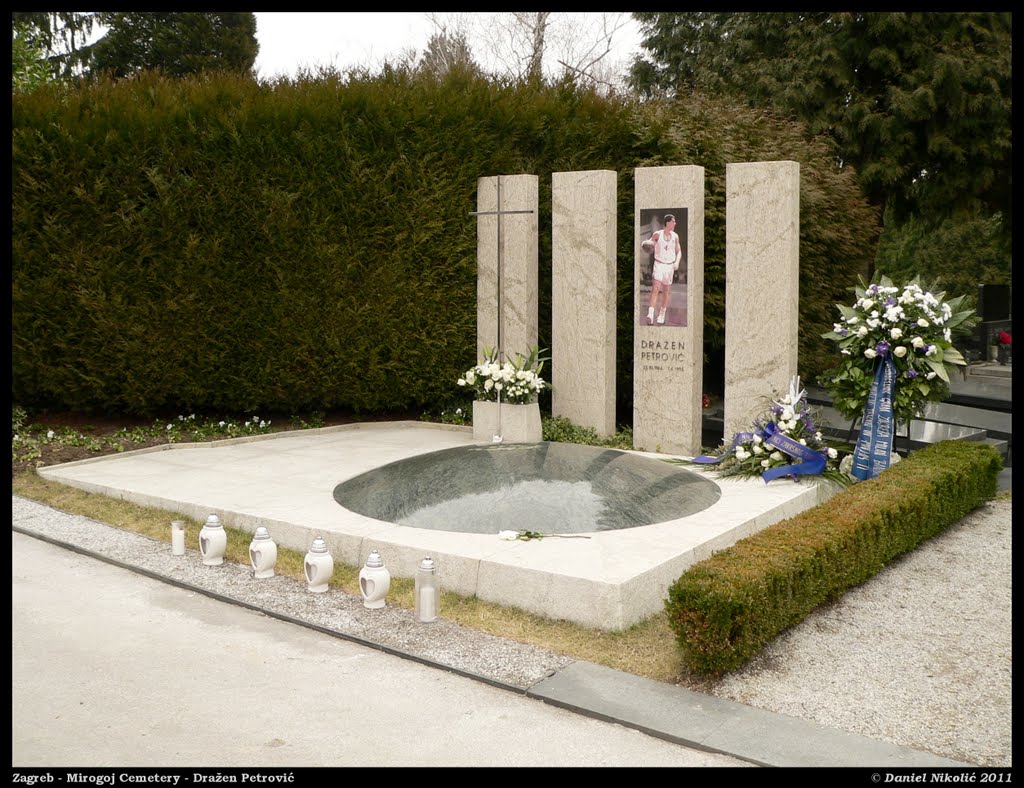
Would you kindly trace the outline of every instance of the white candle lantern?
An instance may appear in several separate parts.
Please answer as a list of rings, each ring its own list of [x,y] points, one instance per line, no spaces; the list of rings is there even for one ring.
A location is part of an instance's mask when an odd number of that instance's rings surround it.
[[[185,522],[180,520],[175,520],[171,522],[171,549],[172,555],[180,556],[185,555]]]
[[[415,618],[422,623],[436,622],[438,609],[439,594],[434,561],[428,556],[420,563],[415,576]]]
[[[250,560],[254,573],[254,578],[267,578],[275,576],[274,568],[277,558],[277,544],[271,539],[268,529],[263,526],[258,526],[249,547]]]
[[[214,514],[210,514],[199,535],[200,551],[204,565],[221,565],[226,548],[227,537],[219,518]]]
[[[328,591],[328,584],[333,572],[333,559],[330,554],[326,543],[319,535],[314,540],[305,557],[304,566],[305,574],[308,584],[308,592],[321,593]]]
[[[359,585],[364,607],[372,609],[384,608],[385,604],[385,599],[390,586],[390,575],[380,555],[376,550],[372,550],[359,574]]]

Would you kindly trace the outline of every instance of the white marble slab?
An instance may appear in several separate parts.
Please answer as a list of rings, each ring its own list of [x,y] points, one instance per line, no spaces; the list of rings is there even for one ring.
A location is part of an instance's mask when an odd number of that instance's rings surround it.
[[[215,512],[226,525],[252,532],[264,524],[278,544],[304,553],[317,535],[325,538],[335,559],[358,567],[371,548],[380,551],[393,575],[410,577],[425,554],[436,559],[441,586],[456,592],[601,629],[623,629],[662,610],[669,585],[691,564],[766,526],[815,505],[830,488],[810,482],[715,479],[714,475],[696,471],[718,483],[722,493],[717,503],[697,514],[653,525],[588,534],[589,538],[560,538],[507,542],[493,535],[426,530],[388,523],[350,512],[334,501],[333,491],[337,483],[381,465],[423,453],[473,443],[471,429],[407,422],[362,424],[275,434],[255,440],[223,441],[204,450],[183,445],[160,451],[135,452],[39,469],[45,478],[167,511],[169,520],[181,515],[200,521]],[[636,452],[657,460],[666,455]]]

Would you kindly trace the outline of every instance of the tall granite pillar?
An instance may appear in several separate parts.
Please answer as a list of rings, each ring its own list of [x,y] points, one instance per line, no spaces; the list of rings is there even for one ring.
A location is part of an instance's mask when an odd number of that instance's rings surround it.
[[[565,417],[577,424],[593,428],[602,436],[615,433],[616,293],[616,209],[617,181],[615,171],[555,172],[552,176],[552,415]]]
[[[749,430],[753,420],[767,405],[766,398],[788,392],[790,379],[797,374],[798,348],[800,170],[797,161],[726,164],[726,249],[724,439],[729,442],[736,432]]]
[[[634,290],[634,381],[633,446],[651,451],[692,456],[700,452],[702,432],[704,210],[704,168],[699,166],[669,166],[635,169],[636,255]],[[656,241],[666,242],[665,248],[648,250],[647,246]],[[659,257],[676,254],[675,258],[659,263]],[[678,251],[673,236],[678,237]]]
[[[516,354],[527,355],[538,340],[538,179],[535,174],[490,176],[478,179],[477,205],[478,241],[477,348],[479,357],[485,347],[498,348],[508,358],[515,358]]]

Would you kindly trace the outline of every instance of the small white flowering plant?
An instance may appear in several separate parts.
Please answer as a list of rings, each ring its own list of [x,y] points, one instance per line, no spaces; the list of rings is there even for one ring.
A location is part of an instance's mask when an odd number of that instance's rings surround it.
[[[816,416],[807,402],[805,390],[801,389],[799,377],[793,377],[788,393],[771,402],[762,414],[756,418],[750,431],[737,433],[728,446],[724,446],[717,455],[702,455],[691,460],[668,460],[673,463],[702,465],[723,476],[761,477],[767,482],[779,477],[790,477],[796,480],[805,475],[826,477],[847,486],[852,479],[839,470],[840,457],[838,449],[828,445],[816,425]]]
[[[482,361],[467,371],[458,379],[457,384],[472,390],[475,401],[500,401],[512,404],[526,404],[534,402],[541,391],[549,387],[540,374],[547,359],[541,357],[542,351],[535,345],[528,355],[517,354],[514,359],[500,360],[498,351],[489,347],[484,348],[484,357]]]
[[[837,367],[818,378],[832,396],[834,406],[845,418],[856,419],[864,413],[877,365],[887,355],[894,363],[893,417],[901,424],[921,416],[927,402],[944,400],[949,394],[949,374],[955,366],[963,366],[967,362],[953,344],[953,336],[969,334],[980,318],[968,304],[966,295],[946,300],[944,292],[931,292],[920,285],[917,278],[899,288],[883,275],[877,282],[868,284],[861,278],[860,285],[852,288],[857,297],[852,306],[836,305],[842,317],[823,337],[837,343],[842,359]]]

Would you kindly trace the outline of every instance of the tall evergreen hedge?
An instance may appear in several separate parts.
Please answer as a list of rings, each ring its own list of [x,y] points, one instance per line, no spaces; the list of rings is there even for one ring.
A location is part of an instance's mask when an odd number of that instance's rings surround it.
[[[619,418],[629,419],[632,393],[633,168],[696,163],[707,167],[705,349],[721,347],[724,321],[724,166],[727,161],[795,159],[801,168],[801,363],[809,374],[829,362],[816,338],[832,325],[832,303],[849,299],[845,289],[872,256],[875,219],[849,173],[835,166],[834,153],[798,128],[740,107],[694,98],[664,106],[642,106],[622,97],[602,97],[569,84],[500,83],[457,72],[440,79],[388,67],[381,74],[329,74],[268,84],[221,73],[174,81],[151,73],[120,82],[99,82],[72,90],[56,85],[12,98],[12,397],[20,405],[145,415],[178,410],[293,413],[317,408],[377,412],[435,405],[457,396],[456,377],[475,361],[476,185],[482,175],[534,173],[540,181],[541,346],[550,347],[551,172],[610,168],[619,174]]]

